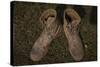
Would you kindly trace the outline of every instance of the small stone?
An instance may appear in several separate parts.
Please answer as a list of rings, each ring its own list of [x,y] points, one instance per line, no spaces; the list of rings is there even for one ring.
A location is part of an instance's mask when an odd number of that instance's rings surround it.
[[[87,44],[86,46],[85,44],[85,48],[88,48]]]

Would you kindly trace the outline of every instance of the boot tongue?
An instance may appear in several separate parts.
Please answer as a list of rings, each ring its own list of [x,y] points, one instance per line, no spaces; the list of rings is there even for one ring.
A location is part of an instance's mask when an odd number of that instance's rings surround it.
[[[47,18],[47,23],[52,22],[53,22],[55,18],[51,16]]]
[[[54,19],[55,21],[55,17],[51,16],[50,15],[47,19],[46,24],[47,22],[47,27],[48,27],[52,26],[50,25],[53,24]]]

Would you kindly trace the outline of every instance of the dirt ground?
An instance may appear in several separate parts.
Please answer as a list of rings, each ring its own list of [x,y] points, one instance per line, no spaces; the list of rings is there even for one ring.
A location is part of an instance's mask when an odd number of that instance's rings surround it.
[[[48,53],[47,54],[41,61],[33,62],[30,58],[30,52],[34,43],[40,35],[43,30],[44,27],[42,25],[39,21],[39,18],[43,12],[44,11],[51,8],[56,9],[56,7],[59,5],[55,4],[47,4],[39,3],[23,2],[12,2],[12,6],[11,8],[13,12],[12,11],[13,16],[11,20],[14,22],[10,22],[13,24],[13,40],[13,44],[11,44],[11,46],[13,45],[13,48],[11,48],[13,52],[12,55],[13,56],[12,59],[13,60],[12,64],[15,65],[26,65],[43,64],[60,63],[75,62],[71,56],[69,52],[67,47],[68,47],[67,39],[64,34],[63,29],[57,38],[52,41],[49,47]],[[78,14],[82,15],[82,19],[79,27],[80,35],[82,39],[83,45],[84,45],[85,55],[82,61],[93,61],[97,60],[97,7],[93,6],[74,6],[75,9],[81,13]],[[87,15],[86,16],[86,11],[87,11],[87,13],[90,7],[92,8],[91,13]],[[71,5],[66,5],[66,9],[69,6],[73,6]],[[84,10],[87,8],[88,9],[88,10]],[[90,18],[87,18],[88,17]]]

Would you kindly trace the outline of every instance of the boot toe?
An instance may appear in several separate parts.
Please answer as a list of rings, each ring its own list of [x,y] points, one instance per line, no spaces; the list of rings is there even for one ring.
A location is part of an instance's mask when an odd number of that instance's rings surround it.
[[[34,61],[37,61],[41,60],[42,56],[43,58],[43,53],[41,49],[39,48],[33,48],[30,54],[30,58]]]

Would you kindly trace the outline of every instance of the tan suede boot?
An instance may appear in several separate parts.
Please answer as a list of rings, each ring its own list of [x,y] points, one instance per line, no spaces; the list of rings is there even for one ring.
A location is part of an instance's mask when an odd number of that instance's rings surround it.
[[[63,25],[64,31],[68,41],[68,48],[70,52],[71,55],[75,61],[79,61],[82,60],[83,56],[84,56],[84,52],[82,42],[79,36],[79,33],[77,29],[78,29],[78,26],[81,20],[80,16],[78,14],[74,9],[68,8],[69,9],[65,9],[64,14],[64,24]]]
[[[57,21],[56,18],[57,14],[55,10],[53,9],[49,9],[45,11],[44,11],[40,18],[40,22],[43,23],[44,27],[44,29],[40,36],[39,37],[34,44],[31,51],[30,56],[33,61],[38,61],[42,59],[47,53],[48,51],[48,47],[51,42],[56,36],[57,35],[60,28],[60,26],[59,26]]]

